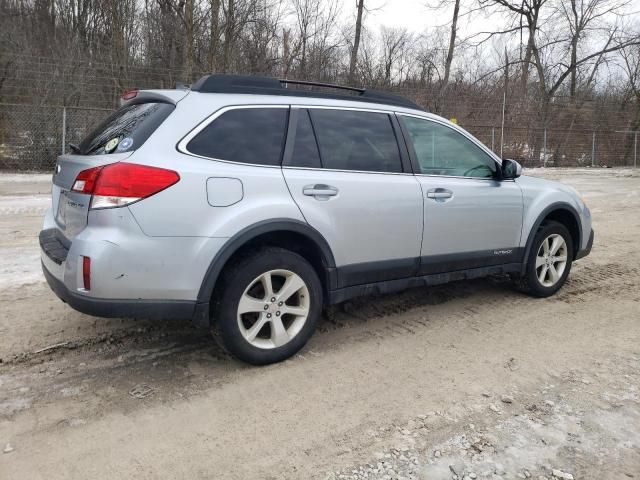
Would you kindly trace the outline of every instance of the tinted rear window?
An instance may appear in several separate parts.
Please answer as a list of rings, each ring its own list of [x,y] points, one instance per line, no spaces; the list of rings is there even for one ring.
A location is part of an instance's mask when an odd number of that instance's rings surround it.
[[[389,116],[383,113],[322,109],[310,109],[311,117],[317,138],[323,167],[330,169],[367,171],[376,172],[402,172],[402,167],[398,145]]]
[[[175,108],[173,104],[149,102],[124,106],[113,113],[82,141],[79,147],[82,154],[87,155],[92,155],[131,151],[139,148],[169,115]]]
[[[245,163],[265,165],[280,165],[284,144],[288,114],[288,108],[242,108],[227,111],[217,118],[194,137],[187,145],[187,150],[194,154],[216,159]]]

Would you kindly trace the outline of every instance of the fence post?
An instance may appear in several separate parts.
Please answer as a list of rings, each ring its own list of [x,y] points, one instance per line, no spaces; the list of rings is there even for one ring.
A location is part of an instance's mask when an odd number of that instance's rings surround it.
[[[504,135],[505,118],[506,102],[506,92],[507,91],[503,92],[503,103],[502,114],[501,135],[500,157],[501,158],[503,158]]]
[[[546,126],[543,132],[543,166],[546,167],[547,165],[547,131]]]
[[[491,140],[491,149],[495,154],[495,127],[492,127]]]
[[[634,168],[637,168],[637,145],[638,135],[638,131],[635,131],[634,138]]]
[[[66,144],[66,106],[63,106],[62,115],[62,135],[61,154],[63,155],[65,154]]]
[[[594,130],[592,138],[592,147],[591,162],[591,166],[594,167],[595,167],[595,150],[596,134]]]

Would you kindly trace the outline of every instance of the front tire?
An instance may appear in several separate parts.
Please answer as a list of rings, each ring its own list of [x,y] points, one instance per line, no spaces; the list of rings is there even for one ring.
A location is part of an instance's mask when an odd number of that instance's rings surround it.
[[[220,280],[220,288],[213,305],[214,335],[218,337],[225,349],[238,359],[254,365],[263,365],[278,362],[291,357],[303,347],[314,332],[322,310],[322,287],[315,269],[301,256],[283,248],[268,247],[244,258],[230,267]]]
[[[570,272],[574,255],[572,238],[570,233],[565,226],[557,222],[547,222],[536,233],[527,261],[525,274],[515,282],[520,290],[533,296],[544,298],[555,294],[564,284]]]

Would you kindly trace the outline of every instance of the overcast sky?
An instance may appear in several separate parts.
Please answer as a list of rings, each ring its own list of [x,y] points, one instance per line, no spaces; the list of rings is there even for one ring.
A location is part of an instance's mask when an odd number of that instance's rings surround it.
[[[422,32],[428,27],[432,27],[438,25],[447,23],[449,14],[445,16],[446,10],[438,12],[427,8],[425,0],[370,0],[365,2],[365,7],[372,9],[367,15],[366,20],[367,26],[374,27],[382,25],[397,27],[405,27],[414,32]],[[355,11],[356,0],[342,0],[343,15],[347,18],[351,11]]]
[[[365,0],[365,6],[371,9],[365,19],[366,26],[370,28],[376,28],[382,25],[397,27],[405,27],[412,32],[419,33],[435,26],[447,25],[451,21],[452,8],[437,10],[426,8],[428,3],[434,4],[438,1],[420,0]],[[486,16],[479,12],[472,14],[471,21],[460,19],[460,30],[466,34],[474,32],[491,30],[491,28],[503,22],[502,14]],[[342,7],[341,18],[347,22],[351,17],[355,17],[356,5],[356,0],[340,0]],[[640,0],[631,0],[627,12],[640,12]],[[460,14],[468,10],[465,5],[469,6],[477,3],[467,0],[462,0]],[[635,13],[636,21],[640,21],[639,14]]]

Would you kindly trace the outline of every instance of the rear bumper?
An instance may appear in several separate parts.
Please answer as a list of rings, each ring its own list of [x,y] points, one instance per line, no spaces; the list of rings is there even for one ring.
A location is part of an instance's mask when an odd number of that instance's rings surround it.
[[[196,325],[206,325],[209,321],[209,299],[198,300],[198,292],[211,259],[225,242],[227,238],[193,237],[150,237],[143,233],[127,207],[123,208],[98,210],[89,212],[87,225],[69,238],[56,222],[50,208],[46,213],[40,238],[41,260],[45,278],[56,295],[76,310],[91,315],[105,317],[129,317],[155,319],[192,319]],[[83,273],[83,257],[91,258],[91,291],[84,290]]]
[[[594,239],[594,231],[592,228],[586,247],[578,251],[575,256],[575,260],[577,260],[585,257],[590,254],[593,245]]]
[[[42,269],[46,280],[53,292],[64,302],[79,312],[94,316],[112,318],[120,317],[154,319],[193,319],[197,324],[204,315],[208,318],[208,304],[185,300],[155,300],[107,299],[95,298],[73,292],[66,287],[63,282],[56,278],[42,262]]]

